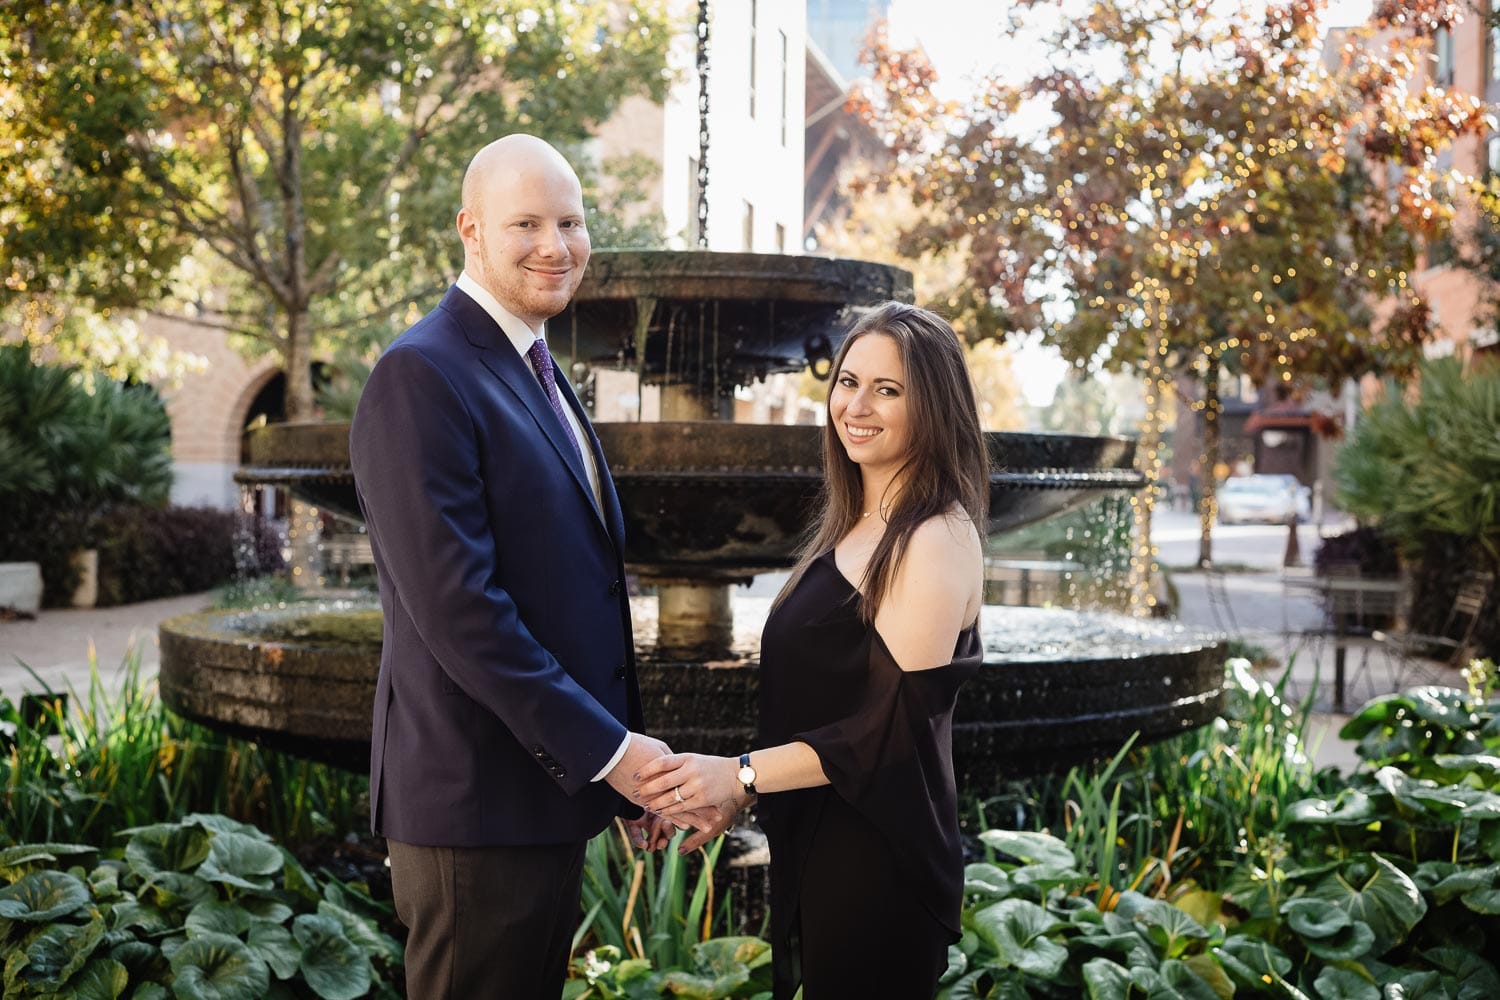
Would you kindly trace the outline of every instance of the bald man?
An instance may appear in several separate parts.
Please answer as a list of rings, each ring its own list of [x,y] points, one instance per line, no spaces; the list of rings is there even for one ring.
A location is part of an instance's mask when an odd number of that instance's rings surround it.
[[[643,734],[623,562],[623,525],[618,500],[588,418],[545,346],[545,322],[564,309],[581,281],[591,250],[578,177],[560,154],[540,138],[512,134],[481,149],[465,173],[457,229],[464,248],[464,271],[436,308],[395,340],[374,368],[358,406],[351,432],[351,460],[378,573],[385,634],[374,709],[371,763],[371,824],[388,839],[396,910],[407,929],[407,987],[412,998],[557,998],[576,924],[585,843],[619,815],[629,816],[639,846],[661,846],[666,827],[627,804],[635,770],[667,747]]]

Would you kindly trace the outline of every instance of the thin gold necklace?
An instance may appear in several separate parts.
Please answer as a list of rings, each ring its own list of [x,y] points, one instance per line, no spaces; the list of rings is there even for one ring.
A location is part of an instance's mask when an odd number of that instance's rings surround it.
[[[879,506],[878,510],[883,518],[888,514],[890,507],[887,503]],[[859,516],[863,519],[871,516],[877,511],[864,511]]]

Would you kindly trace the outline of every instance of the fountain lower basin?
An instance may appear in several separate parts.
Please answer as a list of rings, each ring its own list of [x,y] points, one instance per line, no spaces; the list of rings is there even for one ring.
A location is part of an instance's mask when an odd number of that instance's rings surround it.
[[[954,719],[954,760],[961,788],[980,794],[1004,778],[1039,773],[1111,753],[1134,732],[1148,743],[1208,722],[1221,710],[1224,696],[1223,648],[1216,637],[1194,633],[1172,624],[1105,613],[989,606],[980,617],[987,665],[961,695]],[[320,602],[265,610],[204,612],[172,618],[161,626],[161,689],[164,702],[184,716],[275,747],[356,770],[367,769],[373,697],[379,657],[379,611],[370,604]],[[719,659],[677,660],[640,655],[639,677],[648,728],[675,747],[730,756],[753,744],[756,710],[758,639],[770,599],[736,596],[734,642]],[[654,648],[655,599],[635,598],[636,637],[643,651]],[[330,611],[340,615],[340,634],[298,632],[308,613]]]

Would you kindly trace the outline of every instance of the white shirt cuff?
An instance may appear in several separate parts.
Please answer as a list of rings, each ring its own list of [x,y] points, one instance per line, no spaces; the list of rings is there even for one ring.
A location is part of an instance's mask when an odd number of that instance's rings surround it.
[[[614,754],[602,769],[590,781],[597,782],[604,779],[610,771],[614,769],[624,756],[629,746],[631,739],[631,733],[627,732],[624,739]]]

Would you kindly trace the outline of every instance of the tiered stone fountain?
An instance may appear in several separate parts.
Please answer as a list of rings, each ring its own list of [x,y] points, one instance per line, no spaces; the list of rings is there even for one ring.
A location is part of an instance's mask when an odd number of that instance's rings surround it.
[[[735,754],[750,744],[754,728],[758,640],[767,600],[731,596],[731,588],[759,572],[787,567],[809,516],[821,472],[818,428],[725,423],[734,387],[773,373],[825,366],[859,306],[912,296],[908,273],[859,261],[749,254],[599,251],[571,309],[549,324],[552,347],[579,365],[627,367],[661,390],[663,422],[596,424],[625,511],[628,567],[658,595],[633,599],[642,689],[649,731],[682,749]],[[1134,731],[1154,740],[1210,720],[1222,706],[1222,652],[1213,641],[1164,624],[1098,613],[985,608],[986,669],[964,691],[955,719],[955,762],[962,785],[979,793],[999,779],[1111,752]],[[291,750],[352,767],[366,767],[379,642],[378,608],[335,603],[336,617],[308,614],[322,606],[187,615],[162,624],[161,690],[166,704],[184,715]],[[1129,439],[991,433],[991,532],[1004,531],[1142,484]],[[251,432],[241,483],[284,485],[313,503],[358,516],[348,462],[348,425],[277,425]]]

